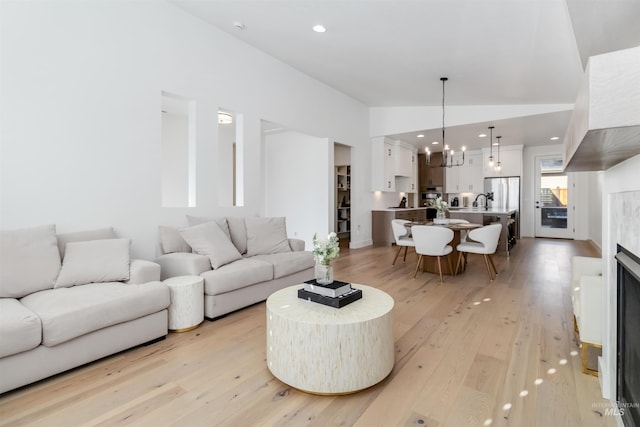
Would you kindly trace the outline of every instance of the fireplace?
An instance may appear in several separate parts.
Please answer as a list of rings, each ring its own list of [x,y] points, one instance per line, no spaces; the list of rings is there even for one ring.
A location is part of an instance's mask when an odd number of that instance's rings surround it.
[[[619,412],[626,427],[640,427],[640,258],[618,244],[617,263],[617,304],[618,310],[617,333],[617,399]]]

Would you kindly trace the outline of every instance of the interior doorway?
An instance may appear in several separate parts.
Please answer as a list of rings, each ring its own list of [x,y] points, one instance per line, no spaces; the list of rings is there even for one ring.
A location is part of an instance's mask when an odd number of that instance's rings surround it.
[[[340,246],[348,248],[351,240],[351,193],[352,183],[351,179],[352,175],[351,170],[351,147],[338,143],[334,143],[334,154],[335,180],[334,184],[335,192],[335,203],[334,205],[335,219],[334,229],[340,240]]]
[[[542,237],[574,239],[574,210],[573,177],[564,172],[563,156],[538,156],[535,160],[536,164],[535,213],[535,237]]]

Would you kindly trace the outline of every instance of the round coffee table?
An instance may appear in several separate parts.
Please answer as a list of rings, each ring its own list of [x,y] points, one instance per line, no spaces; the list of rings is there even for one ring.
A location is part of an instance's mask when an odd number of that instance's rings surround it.
[[[170,291],[170,296],[171,302],[168,310],[169,324],[168,329],[174,332],[185,332],[194,329],[204,321],[204,292],[203,283],[204,279],[200,276],[190,275],[186,276],[178,276],[167,279],[162,282],[167,285]]]
[[[345,394],[357,392],[380,382],[390,373],[394,365],[394,343],[391,311],[395,303],[387,293],[368,286],[354,284],[353,288],[362,289],[363,298],[341,308],[334,308],[298,298],[297,291],[304,285],[295,285],[276,292],[267,299],[267,366],[276,378],[299,390],[316,394]]]

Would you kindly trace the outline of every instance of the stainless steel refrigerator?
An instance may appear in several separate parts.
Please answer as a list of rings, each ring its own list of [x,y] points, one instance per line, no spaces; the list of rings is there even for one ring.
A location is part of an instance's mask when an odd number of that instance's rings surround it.
[[[514,209],[518,211],[518,215],[519,217],[520,205],[520,177],[498,177],[494,178],[484,178],[484,187],[485,193],[493,193],[493,200],[488,200],[488,207],[495,209]]]

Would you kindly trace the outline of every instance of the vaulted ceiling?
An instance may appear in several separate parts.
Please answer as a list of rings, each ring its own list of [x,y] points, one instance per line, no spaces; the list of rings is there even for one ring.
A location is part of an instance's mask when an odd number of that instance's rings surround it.
[[[173,0],[177,6],[314,78],[372,107],[409,106],[436,106],[442,103],[441,76],[447,76],[446,105],[573,104],[588,56],[640,45],[640,0],[240,0]],[[462,126],[459,132],[473,134],[493,123],[514,143],[537,145],[549,142],[546,134],[563,137],[570,114],[564,112]],[[437,130],[416,129],[408,133],[394,136],[420,145],[414,135]],[[311,30],[315,24],[323,24],[328,31],[320,34]]]

